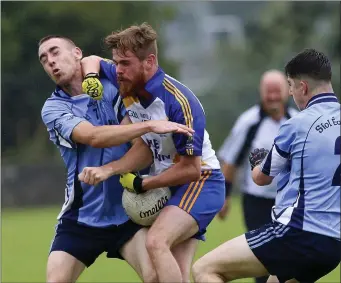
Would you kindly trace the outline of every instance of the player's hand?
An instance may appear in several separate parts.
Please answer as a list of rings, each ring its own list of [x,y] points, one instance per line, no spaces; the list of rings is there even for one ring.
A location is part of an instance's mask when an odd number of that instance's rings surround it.
[[[96,100],[98,100],[102,99],[103,93],[103,86],[99,79],[99,75],[96,73],[90,73],[85,76],[83,81],[82,84],[82,91],[87,94],[91,97]]]
[[[227,197],[224,204],[222,208],[219,212],[218,214],[218,218],[221,220],[225,220],[228,214],[229,214],[231,203],[231,197],[229,197],[231,196]]]
[[[260,164],[267,155],[269,151],[263,148],[257,149],[259,148],[257,148],[250,152],[249,157],[249,161],[251,166],[251,170],[255,169],[253,168]]]
[[[156,134],[175,133],[184,134],[189,136],[193,136],[194,130],[182,124],[177,123],[164,120],[151,120],[146,122],[149,125],[151,132],[158,133]]]
[[[90,185],[94,185],[94,186],[103,181],[107,180],[111,175],[111,171],[107,168],[103,166],[99,167],[87,167],[83,168],[82,172],[78,175],[79,180]]]
[[[139,194],[144,192],[142,188],[142,181],[143,179],[136,174],[132,173],[127,173],[120,175],[120,182],[123,188],[133,193]]]

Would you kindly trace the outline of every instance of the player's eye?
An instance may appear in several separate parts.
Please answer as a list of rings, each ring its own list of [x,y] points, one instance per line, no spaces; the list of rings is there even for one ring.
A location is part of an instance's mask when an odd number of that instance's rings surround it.
[[[46,56],[45,56],[41,58],[40,62],[43,64],[44,64],[48,61],[47,60]]]
[[[121,65],[125,66],[129,66],[130,64],[130,62],[128,61],[123,61],[122,60]]]

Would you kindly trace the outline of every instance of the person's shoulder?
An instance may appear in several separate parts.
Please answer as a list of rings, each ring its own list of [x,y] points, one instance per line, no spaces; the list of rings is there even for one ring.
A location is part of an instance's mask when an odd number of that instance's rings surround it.
[[[174,78],[166,74],[163,83],[165,92],[171,95],[166,95],[164,98],[167,106],[173,109],[180,108],[187,112],[191,112],[200,113],[204,115],[205,113],[204,109],[200,101],[196,95],[192,92],[190,88],[185,85]]]
[[[240,123],[247,125],[250,125],[258,122],[260,118],[260,107],[258,104],[249,108],[240,114],[238,118],[237,117],[237,122]]]
[[[189,100],[189,101],[194,100],[198,100],[194,93],[193,93],[191,89],[184,84],[177,80],[171,76],[167,74],[165,74],[164,81],[163,83],[165,87],[166,91],[170,92],[172,94],[176,97],[177,96],[182,96]]]
[[[54,91],[46,100],[43,105],[41,112],[42,114],[47,111],[63,109],[71,109],[72,107],[72,100],[69,98],[64,97],[60,95],[58,95],[58,92]]]
[[[304,131],[306,130],[308,125],[311,124],[312,118],[310,114],[304,111],[297,111],[296,115],[294,115],[289,119],[282,124],[281,128],[286,130],[290,130],[294,132],[301,132],[302,130]]]

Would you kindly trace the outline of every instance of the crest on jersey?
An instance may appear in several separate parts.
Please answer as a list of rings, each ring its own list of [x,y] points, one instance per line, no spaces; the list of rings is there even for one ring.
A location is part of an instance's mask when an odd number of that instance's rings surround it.
[[[185,146],[186,150],[186,154],[189,155],[193,155],[194,153],[193,138],[193,136],[189,137],[188,138]]]

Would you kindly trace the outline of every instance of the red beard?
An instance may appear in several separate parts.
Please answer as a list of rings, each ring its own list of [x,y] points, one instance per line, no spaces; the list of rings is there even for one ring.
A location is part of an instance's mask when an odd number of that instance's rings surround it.
[[[132,96],[136,96],[139,91],[144,90],[145,83],[142,77],[142,75],[139,79],[134,82],[130,80],[118,80],[119,88],[119,92],[122,97]]]

